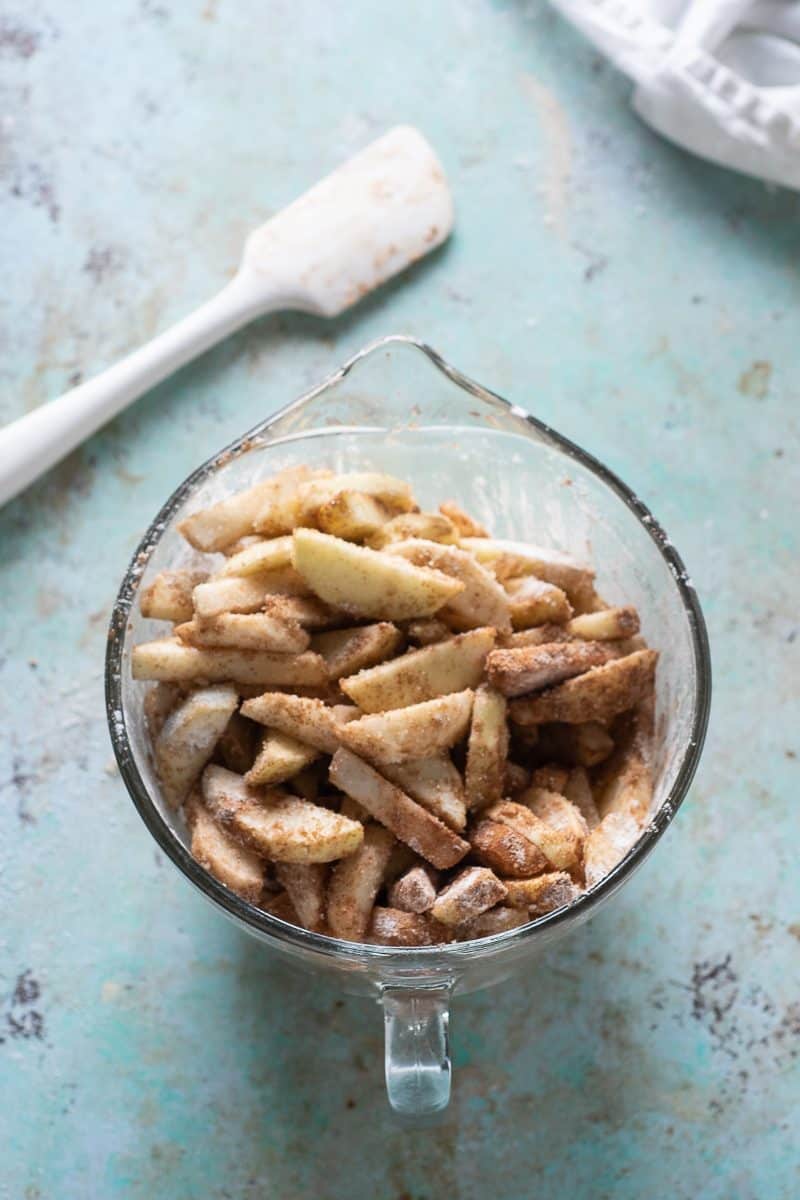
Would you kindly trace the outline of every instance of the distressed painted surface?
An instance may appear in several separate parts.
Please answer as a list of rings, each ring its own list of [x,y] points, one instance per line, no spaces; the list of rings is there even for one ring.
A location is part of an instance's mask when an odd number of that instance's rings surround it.
[[[786,1198],[797,1195],[797,965],[800,937],[796,844],[798,757],[797,323],[800,199],[698,163],[658,141],[626,109],[624,85],[540,3],[451,0],[326,5],[305,0],[122,0],[118,5],[35,0],[0,9],[2,114],[2,420],[17,415],[105,364],[209,295],[231,273],[244,232],[373,135],[400,119],[421,125],[442,155],[457,195],[457,238],[436,259],[335,325],[286,316],[261,322],[154,392],[0,516],[0,1002],[0,1197],[14,1198],[338,1196],[425,1200],[444,1195],[619,1197]],[[706,758],[689,802],[650,862],[609,909],[512,985],[459,1001],[454,1014],[456,1085],[452,1110],[436,1128],[408,1135],[383,1109],[379,1013],[325,985],[295,979],[214,913],[159,856],[114,774],[102,706],[101,671],[107,613],[131,551],[156,506],[192,466],[253,421],[313,383],[365,341],[392,330],[422,335],[461,367],[586,444],[642,492],[683,552],[707,608],[716,670],[715,706]]]

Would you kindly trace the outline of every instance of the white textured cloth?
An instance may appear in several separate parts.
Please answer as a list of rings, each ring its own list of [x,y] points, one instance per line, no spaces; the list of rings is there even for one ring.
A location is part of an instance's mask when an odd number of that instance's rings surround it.
[[[643,120],[664,136],[700,156],[754,176],[800,189],[800,0],[551,0],[552,4],[634,83],[633,105]]]

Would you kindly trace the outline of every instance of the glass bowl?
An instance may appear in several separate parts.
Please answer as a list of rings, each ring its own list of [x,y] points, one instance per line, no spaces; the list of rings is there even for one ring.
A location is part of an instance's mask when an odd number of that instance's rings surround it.
[[[406,336],[391,336],[364,348],[323,384],[264,421],[196,470],[169,498],[148,529],[125,576],[111,618],[106,667],[107,710],[113,746],[123,780],[140,815],[161,849],[210,902],[272,950],[307,969],[335,974],[346,991],[375,997],[384,1007],[386,1035],[386,1079],[390,1103],[398,1112],[419,1114],[444,1108],[449,1098],[448,1009],[451,996],[493,984],[526,967],[533,955],[583,922],[609,900],[653,850],[685,796],[701,755],[710,701],[710,664],[705,626],[697,597],[675,548],[642,502],[600,462],[541,422],[459,373],[426,345]],[[598,884],[571,905],[507,932],[474,941],[415,949],[356,944],[300,929],[256,908],[224,887],[191,857],[182,819],[164,802],[151,761],[143,713],[144,684],[132,681],[129,660],[132,644],[153,637],[153,625],[138,614],[137,593],[160,570],[195,562],[198,556],[175,530],[179,519],[284,467],[302,463],[342,470],[380,470],[409,479],[423,508],[453,497],[497,535],[548,545],[594,563],[600,592],[609,602],[636,604],[648,643],[663,650],[657,675],[657,735],[654,806],[649,823],[625,858]]]

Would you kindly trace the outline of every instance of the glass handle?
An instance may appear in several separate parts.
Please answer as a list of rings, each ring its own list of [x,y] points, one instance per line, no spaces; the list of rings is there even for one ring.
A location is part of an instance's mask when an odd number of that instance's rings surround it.
[[[412,987],[385,985],[382,993],[385,1027],[385,1074],[388,1099],[393,1110],[399,1114],[421,1116],[445,1109],[449,1101],[451,1085],[448,1028],[451,984]]]

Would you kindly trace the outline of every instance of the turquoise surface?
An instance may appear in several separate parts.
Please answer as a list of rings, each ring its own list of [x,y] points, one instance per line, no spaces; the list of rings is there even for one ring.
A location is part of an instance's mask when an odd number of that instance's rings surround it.
[[[2,420],[10,419],[101,368],[212,294],[234,269],[244,233],[369,139],[399,120],[420,125],[440,152],[457,198],[457,232],[447,249],[334,325],[289,315],[262,321],[153,392],[0,515],[0,1196],[10,1199],[348,1197],[382,1200],[538,1196],[787,1200],[799,1193],[797,1139],[800,912],[797,871],[798,709],[798,333],[799,198],[698,162],[658,140],[628,110],[625,85],[541,3],[452,0],[333,4],[278,0],[37,0],[0,16],[2,112]],[[703,765],[685,807],[644,869],[606,910],[514,982],[454,1005],[455,1092],[448,1115],[428,1131],[398,1126],[383,1105],[379,1011],[327,985],[293,977],[207,905],[158,853],[117,778],[106,729],[101,680],[107,616],[131,552],[158,505],[191,468],[247,426],[315,383],[362,344],[389,331],[420,335],[457,365],[593,450],[642,494],[682,552],[706,608],[716,672],[712,726]]]

